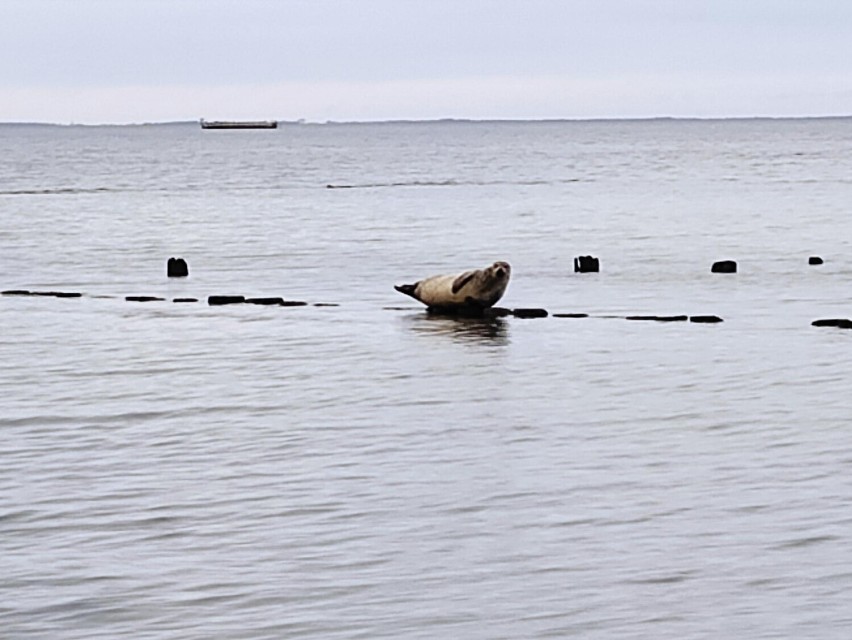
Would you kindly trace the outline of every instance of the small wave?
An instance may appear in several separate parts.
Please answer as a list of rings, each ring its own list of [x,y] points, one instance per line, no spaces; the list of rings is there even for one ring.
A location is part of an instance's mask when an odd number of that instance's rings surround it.
[[[774,547],[779,550],[789,549],[793,549],[829,542],[840,540],[840,537],[835,535],[816,535],[807,537],[792,539],[784,542]]]
[[[14,418],[0,418],[0,427],[4,428],[25,427],[44,427],[52,425],[79,424],[96,425],[111,424],[116,421],[127,422],[143,422],[171,416],[176,412],[168,410],[152,410],[150,411],[134,411],[110,414],[74,415],[45,414]]]
[[[326,185],[326,189],[372,189],[402,187],[446,187],[469,186],[501,186],[505,185],[524,186],[538,186],[573,183],[583,181],[579,177],[553,180],[536,179],[526,180],[503,180],[483,181],[479,180],[461,181],[449,179],[445,180],[413,180],[409,181],[338,184],[330,183]]]
[[[671,574],[663,574],[637,578],[626,581],[628,584],[649,585],[661,585],[674,584],[686,581],[693,577],[694,572],[690,571],[684,571]]]
[[[365,183],[355,184],[327,184],[326,189],[368,189],[381,188],[404,187],[435,187],[458,186],[462,184],[454,180],[432,181],[416,181],[386,182]]]
[[[115,189],[104,187],[85,188],[73,187],[61,187],[57,188],[28,189],[8,190],[0,190],[0,195],[8,196],[31,195],[57,195],[80,194],[87,194],[108,192],[115,191]]]

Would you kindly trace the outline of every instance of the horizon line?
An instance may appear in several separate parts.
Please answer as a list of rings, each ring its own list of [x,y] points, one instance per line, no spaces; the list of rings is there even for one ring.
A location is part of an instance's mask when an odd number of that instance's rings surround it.
[[[559,123],[582,122],[634,122],[667,121],[735,121],[758,120],[835,120],[852,118],[852,113],[827,115],[748,115],[726,116],[612,116],[523,118],[465,118],[449,117],[427,118],[399,118],[351,120],[310,120],[305,118],[295,119],[270,119],[281,125],[304,126],[344,125],[412,124],[461,123]],[[90,123],[80,122],[32,121],[18,120],[0,121],[0,126],[114,127],[180,125],[199,124],[204,118],[153,121],[101,122]],[[241,121],[246,120],[233,118],[224,121]]]

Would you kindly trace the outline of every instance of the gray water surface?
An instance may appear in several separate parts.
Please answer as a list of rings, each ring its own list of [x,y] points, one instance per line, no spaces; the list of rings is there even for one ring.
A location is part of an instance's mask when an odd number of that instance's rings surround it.
[[[852,127],[847,119],[815,120],[341,124],[284,126],[274,131],[201,131],[197,124],[126,127],[0,126],[0,289],[80,291],[81,299],[0,296],[0,636],[11,638],[847,638],[852,624],[852,436],[847,378],[852,366],[852,332],[810,326],[817,317],[852,317],[849,207],[852,202]],[[513,279],[501,305],[590,314],[590,318],[463,320],[430,316],[391,285],[486,265],[498,258],[512,263]],[[281,296],[335,307],[211,307],[202,302],[210,294]],[[629,322],[623,317],[646,314],[719,314],[722,324]],[[572,258],[586,253],[601,257],[601,274],[573,274]],[[191,268],[186,281],[164,277],[169,256],[183,256]],[[737,259],[737,275],[710,274],[711,262]],[[164,302],[130,303],[124,295],[164,296]],[[173,304],[180,295],[201,298],[198,304]],[[808,255],[823,255],[825,265],[808,267]]]

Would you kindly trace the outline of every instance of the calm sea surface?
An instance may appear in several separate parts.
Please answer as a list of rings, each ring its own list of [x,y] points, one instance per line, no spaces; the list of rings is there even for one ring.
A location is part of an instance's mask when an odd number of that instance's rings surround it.
[[[852,331],[811,327],[815,318],[852,317],[852,119],[801,120],[285,125],[274,131],[203,131],[195,124],[112,127],[0,126],[0,290],[81,291],[83,298],[0,296],[0,637],[5,638],[270,638],[848,638],[852,627]],[[431,317],[392,285],[486,265],[499,259],[512,263],[513,279],[501,304],[591,317],[468,321]],[[207,306],[210,294],[281,297],[312,303],[304,307]],[[635,322],[624,315],[718,314],[721,324]],[[599,256],[600,274],[573,274],[573,256]],[[170,255],[187,259],[189,279],[165,278]],[[739,274],[710,274],[710,265],[721,258],[738,260]],[[127,294],[164,297],[162,302],[125,302]],[[197,297],[201,303],[174,304],[174,297]]]

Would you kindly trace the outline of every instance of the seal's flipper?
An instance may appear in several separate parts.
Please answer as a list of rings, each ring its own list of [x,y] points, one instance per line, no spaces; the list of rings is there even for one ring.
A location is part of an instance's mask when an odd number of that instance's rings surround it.
[[[453,294],[457,294],[476,274],[477,272],[476,270],[472,270],[464,273],[458,276],[453,282],[451,290]]]
[[[415,292],[416,288],[416,284],[404,284],[402,285],[394,285],[394,289],[402,293],[411,297],[419,300]]]

